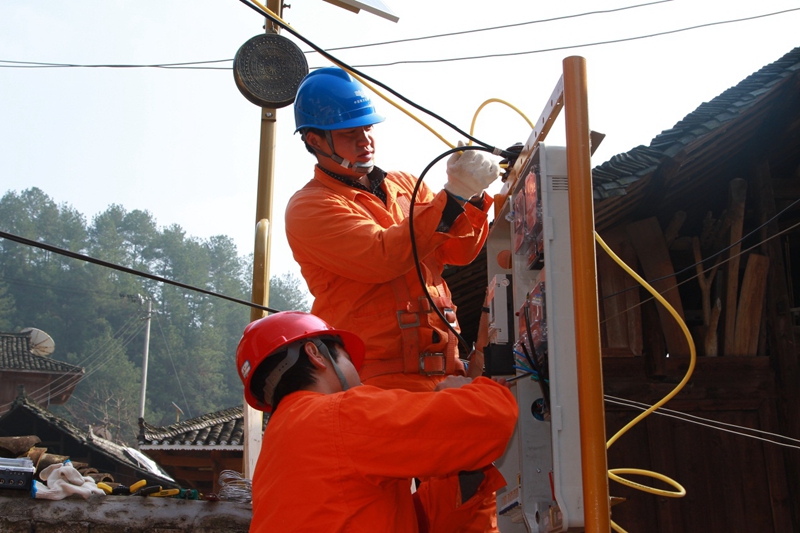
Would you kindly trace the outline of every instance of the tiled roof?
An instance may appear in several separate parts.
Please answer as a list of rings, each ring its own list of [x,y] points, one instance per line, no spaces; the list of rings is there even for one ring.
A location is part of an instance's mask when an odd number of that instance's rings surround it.
[[[124,447],[113,442],[93,434],[90,429],[88,433],[81,430],[70,422],[38,406],[23,394],[16,398],[10,410],[1,417],[0,421],[7,417],[13,416],[17,410],[25,410],[48,425],[52,426],[86,446],[104,455],[117,462],[122,463],[126,466],[150,478],[162,479],[167,483],[172,483],[167,479],[162,477],[147,469],[140,466],[139,462],[132,459]]]
[[[76,373],[80,374],[84,372],[83,368],[47,357],[36,355],[30,352],[30,332],[24,333],[0,333],[0,370],[7,370],[52,373]]]
[[[243,410],[241,406],[237,406],[162,427],[153,426],[140,419],[139,444],[146,447],[155,446],[191,446],[204,447],[227,446],[242,446],[244,435],[244,425]]]
[[[617,155],[593,169],[594,199],[598,200],[626,194],[626,188],[632,183],[654,172],[663,160],[674,157],[689,146],[739,118],[777,88],[788,78],[800,72],[800,46],[785,55],[780,59],[764,67],[710,101],[702,104],[671,128],[663,131],[652,140],[649,147],[639,146],[625,153]]]

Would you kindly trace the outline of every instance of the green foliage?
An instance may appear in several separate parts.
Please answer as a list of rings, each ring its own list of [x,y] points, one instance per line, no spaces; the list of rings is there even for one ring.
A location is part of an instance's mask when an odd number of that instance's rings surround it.
[[[132,443],[137,434],[147,302],[152,303],[145,419],[154,425],[174,423],[176,403],[187,418],[242,404],[242,387],[235,370],[235,351],[250,316],[250,307],[0,239],[0,332],[16,331],[23,327],[38,327],[51,335],[57,344],[53,357],[86,368],[86,375],[67,404],[53,409],[83,428],[101,429],[122,442]],[[179,225],[159,228],[149,211],[126,211],[122,205],[112,205],[89,222],[69,205],[58,205],[37,187],[20,192],[8,191],[0,200],[0,226],[4,231],[242,300],[250,300],[251,260],[238,254],[235,244],[226,235],[200,239],[188,236]],[[270,280],[270,307],[308,310],[308,295],[301,280],[288,273]]]
[[[274,309],[282,311],[286,311],[293,310],[310,312],[310,307],[308,301],[308,294],[302,281],[288,272],[278,277],[272,277],[270,281],[269,306]]]

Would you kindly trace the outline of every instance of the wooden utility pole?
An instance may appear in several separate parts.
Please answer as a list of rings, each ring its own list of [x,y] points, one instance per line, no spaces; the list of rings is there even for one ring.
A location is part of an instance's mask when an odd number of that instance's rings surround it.
[[[264,306],[268,305],[269,295],[271,232],[270,222],[272,218],[273,184],[276,150],[276,108],[261,108],[261,136],[256,197],[256,230],[254,250],[253,277],[251,301]],[[245,436],[244,451],[244,477],[252,480],[262,441],[263,413],[250,407],[245,400],[243,408]],[[266,6],[273,12],[282,18],[282,0],[269,0]],[[268,33],[279,33],[279,27],[267,19],[264,27]],[[251,307],[251,322],[265,316],[265,312]]]
[[[146,298],[147,309],[145,319],[145,334],[143,352],[142,377],[139,413],[139,418],[143,420],[145,411],[146,394],[148,367],[150,330],[152,310],[152,300]],[[139,295],[140,301],[142,304],[146,301],[140,296]]]

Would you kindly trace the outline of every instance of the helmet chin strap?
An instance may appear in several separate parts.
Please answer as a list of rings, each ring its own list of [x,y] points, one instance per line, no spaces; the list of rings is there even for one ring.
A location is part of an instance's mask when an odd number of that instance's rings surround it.
[[[304,339],[293,343],[287,347],[287,355],[281,363],[267,376],[264,388],[264,396],[267,402],[272,404],[274,392],[284,373],[290,369],[298,360],[300,352],[305,343],[310,341],[313,342],[320,352],[330,361],[342,387],[343,392],[351,388],[344,375],[325,344],[318,338]]]
[[[368,174],[374,169],[374,164],[372,161],[368,162],[352,162],[339,156],[335,151],[331,132],[326,129],[325,134],[327,142],[331,150],[330,154],[324,152],[318,148],[312,146],[311,148],[318,154],[324,157],[331,159],[343,168],[354,171],[360,174]],[[307,144],[304,133],[300,138]]]
[[[336,374],[340,382],[343,391],[347,391],[350,387],[343,373],[336,362],[331,355],[326,345],[320,340],[320,339],[316,338],[311,340],[317,347],[319,351],[325,355],[331,363],[332,367]]]

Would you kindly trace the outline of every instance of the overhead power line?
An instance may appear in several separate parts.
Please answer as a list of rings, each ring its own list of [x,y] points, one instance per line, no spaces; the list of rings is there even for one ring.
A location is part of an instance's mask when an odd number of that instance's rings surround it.
[[[658,1],[612,9],[591,11],[582,13],[509,24],[490,27],[467,30],[417,37],[357,45],[346,46],[331,48],[327,48],[326,51],[338,51],[411,42],[447,37],[463,35],[496,30],[557,21],[599,14],[604,14],[639,8],[674,1],[672,0],[658,0]],[[307,54],[314,53],[314,49],[309,51],[303,51]]]
[[[575,45],[571,45],[526,51],[489,54],[438,59],[416,60],[405,60],[382,63],[362,64],[353,66],[360,68],[391,66],[403,64],[416,64],[439,63],[481,59],[527,55],[563,50],[589,47],[640,40],[689,31],[714,26],[742,22],[779,15],[800,10],[800,8],[792,8],[785,10],[747,17],[713,22],[687,27],[644,35]]]
[[[0,237],[9,240],[25,245],[43,249],[61,255],[113,269],[119,271],[197,292],[237,303],[272,313],[280,312],[272,308],[225,295],[212,291],[196,287],[166,278],[137,270],[105,261],[89,256],[23,237],[5,232],[0,231]]]
[[[436,59],[416,60],[404,60],[382,63],[352,65],[357,68],[393,66],[403,64],[415,64],[440,63],[535,54],[563,50],[582,48],[640,40],[695,30],[715,26],[743,22],[780,15],[800,10],[799,7],[775,12],[702,24],[632,37],[524,51]],[[230,71],[232,67],[203,66],[218,63],[230,62],[234,59],[226,59],[190,62],[147,64],[84,64],[17,61],[0,59],[0,68],[103,68],[118,69],[155,68],[167,70],[221,70]],[[457,32],[392,41],[349,46],[327,49],[333,51],[359,48],[456,35],[479,32],[514,26],[508,25]],[[604,11],[565,16],[559,18],[571,18],[604,12]],[[547,19],[539,21],[532,21],[520,24],[531,24],[558,19]],[[642,4],[623,9],[631,9],[652,4]]]

